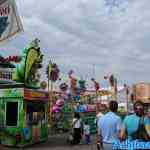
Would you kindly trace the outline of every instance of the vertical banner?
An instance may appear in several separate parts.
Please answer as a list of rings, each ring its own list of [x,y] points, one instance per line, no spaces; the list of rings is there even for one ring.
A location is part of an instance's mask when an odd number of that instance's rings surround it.
[[[15,34],[20,32],[23,31],[23,27],[19,16],[17,10],[16,3],[15,5],[15,0],[0,0],[0,42],[1,42],[15,35]]]

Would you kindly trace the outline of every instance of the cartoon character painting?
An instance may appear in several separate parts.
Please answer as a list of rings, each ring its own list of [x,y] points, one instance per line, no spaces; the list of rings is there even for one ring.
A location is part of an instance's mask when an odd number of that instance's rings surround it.
[[[40,78],[39,69],[42,67],[43,55],[40,50],[39,43],[40,41],[37,39],[35,39],[23,50],[22,59],[20,63],[18,64],[16,64],[16,70],[14,76],[13,74],[13,79],[18,82],[22,82],[24,83],[26,87],[31,88],[40,88]]]

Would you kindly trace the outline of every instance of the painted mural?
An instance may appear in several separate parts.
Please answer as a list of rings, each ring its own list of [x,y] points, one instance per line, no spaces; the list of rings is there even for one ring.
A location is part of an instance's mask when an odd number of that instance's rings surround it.
[[[24,83],[26,87],[33,88],[40,88],[40,75],[38,71],[42,67],[43,55],[40,50],[39,42],[41,42],[37,39],[35,39],[24,49],[21,58],[21,62],[18,64],[16,64],[16,69],[14,75],[13,73],[13,78],[15,81]]]
[[[47,117],[47,113],[48,107],[47,109],[48,94],[43,91],[39,91],[40,87],[40,75],[39,70],[42,66],[43,56],[41,52],[38,39],[35,39],[24,49],[21,57],[21,61],[18,63],[10,61],[15,67],[11,73],[12,78],[8,81],[4,82],[4,78],[1,78],[0,93],[0,126],[2,130],[0,137],[0,142],[4,145],[21,147],[38,142],[45,141],[47,137],[47,124],[48,126]],[[1,66],[3,73],[8,74],[9,66],[3,65],[7,62],[2,60]]]
[[[2,140],[2,144],[13,145],[11,144],[15,145],[16,143],[16,133],[20,133],[21,136],[22,131],[21,131],[24,126],[24,120],[23,115],[24,117],[23,104],[23,100],[24,92],[23,88],[12,88],[10,89],[0,89],[0,112],[1,124],[0,122],[2,129],[3,127]],[[16,109],[13,109],[14,108]],[[6,143],[3,143],[4,142]]]

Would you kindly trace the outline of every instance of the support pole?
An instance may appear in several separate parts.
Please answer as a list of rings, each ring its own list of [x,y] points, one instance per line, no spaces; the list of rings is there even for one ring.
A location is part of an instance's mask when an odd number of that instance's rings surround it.
[[[50,94],[49,100],[50,114],[49,113],[50,118],[49,123],[52,124],[52,111],[53,97],[53,84],[51,80],[50,85],[50,90],[49,94]]]
[[[49,80],[50,74],[48,70],[48,108],[47,106],[48,111],[47,116],[48,114],[48,124],[50,127],[50,110],[51,112],[50,107],[50,90],[49,83],[50,85],[49,81],[50,82]],[[48,67],[49,67],[49,66],[48,65]]]

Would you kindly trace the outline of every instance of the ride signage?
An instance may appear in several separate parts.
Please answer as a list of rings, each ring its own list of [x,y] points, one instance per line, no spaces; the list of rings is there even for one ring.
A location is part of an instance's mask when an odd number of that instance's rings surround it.
[[[19,56],[9,56],[5,58],[4,57],[0,57],[0,62],[4,63],[7,62],[13,62],[17,63],[21,61],[21,57]]]
[[[47,92],[34,90],[29,89],[25,89],[24,92],[24,96],[25,100],[29,100],[40,101],[48,101],[48,93]]]
[[[21,21],[17,12],[16,5],[14,0],[1,0],[0,3],[0,42],[1,42],[13,36],[17,33],[23,31],[23,29]]]

